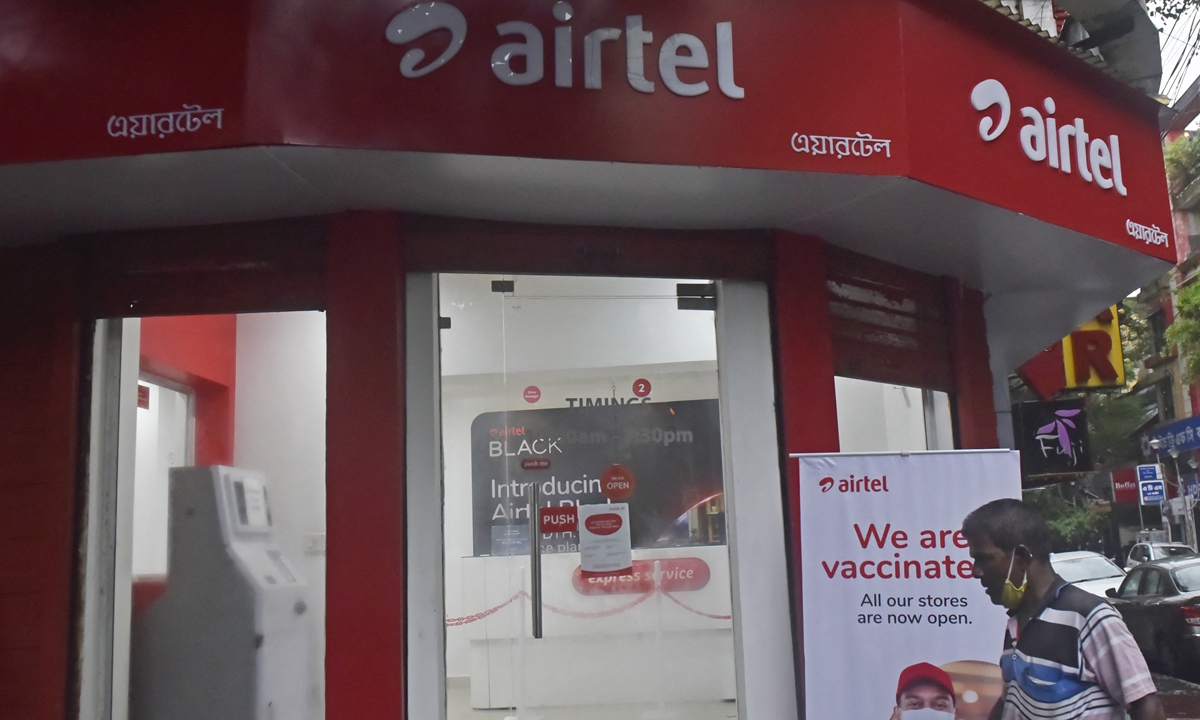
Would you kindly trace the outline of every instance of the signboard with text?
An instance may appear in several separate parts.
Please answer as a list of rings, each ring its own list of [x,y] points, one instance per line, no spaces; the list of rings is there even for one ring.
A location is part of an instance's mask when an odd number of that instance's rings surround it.
[[[693,507],[723,492],[719,407],[716,399],[659,403],[630,402],[619,404],[484,413],[476,417],[471,428],[472,464],[473,546],[475,556],[528,553],[529,536],[529,494],[532,483],[538,483],[541,508],[628,502],[627,530],[635,548],[708,544],[692,538],[686,516]],[[578,530],[566,514],[543,515],[543,553],[580,551]]]
[[[936,453],[799,456],[803,594],[804,681],[807,718],[845,717],[848,698],[852,700],[854,718],[893,718],[898,679],[905,668],[924,661],[938,666],[973,694],[960,694],[957,717],[963,720],[985,719],[1001,690],[998,663],[1006,618],[1003,609],[991,603],[978,580],[971,578],[973,567],[960,526],[965,515],[994,498],[1020,498],[1021,482],[1018,454],[1011,451],[959,451]]]
[[[1166,498],[1165,485],[1162,480],[1139,480],[1141,503],[1143,505],[1160,505]]]
[[[1061,400],[1049,402],[1026,402],[1013,405],[1014,440],[1021,455],[1021,467],[1026,486],[1037,486],[1063,480],[1070,476],[1092,471],[1087,420],[1083,400]]]

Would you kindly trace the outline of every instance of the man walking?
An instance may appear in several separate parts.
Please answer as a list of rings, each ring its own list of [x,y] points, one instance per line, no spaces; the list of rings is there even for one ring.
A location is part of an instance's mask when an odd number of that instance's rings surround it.
[[[1051,534],[1041,515],[1019,500],[1001,499],[980,506],[964,519],[962,528],[974,563],[973,577],[978,578],[993,603],[1004,606],[1010,612],[1001,660],[1005,690],[990,715],[991,720],[1056,719],[1121,720],[1128,713],[1132,720],[1164,720],[1164,713],[1144,658],[1118,612],[1109,603],[1066,582],[1054,572],[1049,562]]]

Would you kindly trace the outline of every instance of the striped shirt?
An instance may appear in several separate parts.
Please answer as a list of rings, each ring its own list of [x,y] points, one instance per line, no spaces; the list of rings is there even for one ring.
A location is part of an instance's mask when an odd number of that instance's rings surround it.
[[[1144,658],[1118,612],[1106,601],[1069,584],[1057,576],[1043,603],[1043,608],[1019,633],[1016,617],[1009,618],[1001,664],[1004,683],[1002,720],[1053,718],[1057,719],[1120,720],[1126,716],[1125,708],[1131,703],[1156,691]]]

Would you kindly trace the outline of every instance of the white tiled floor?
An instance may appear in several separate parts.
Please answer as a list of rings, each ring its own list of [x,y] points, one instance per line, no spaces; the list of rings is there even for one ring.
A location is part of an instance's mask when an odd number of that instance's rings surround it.
[[[737,707],[735,702],[716,701],[700,703],[669,703],[661,711],[657,706],[625,704],[585,707],[540,707],[531,709],[517,720],[728,720],[737,718]],[[448,720],[502,720],[516,716],[515,710],[510,709],[475,710],[470,707],[469,679],[465,677],[447,678],[447,710]]]

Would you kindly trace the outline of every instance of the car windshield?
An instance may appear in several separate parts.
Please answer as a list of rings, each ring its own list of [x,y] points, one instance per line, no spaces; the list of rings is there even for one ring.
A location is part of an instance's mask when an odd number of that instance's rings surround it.
[[[1161,546],[1157,548],[1163,557],[1172,557],[1183,556],[1193,554],[1193,550],[1189,547],[1183,546]]]
[[[1122,576],[1123,572],[1112,562],[1100,555],[1066,560],[1056,560],[1052,562],[1054,570],[1068,582],[1078,582],[1096,579]]]
[[[1194,564],[1178,569],[1174,572],[1177,583],[1183,591],[1188,592],[1200,591],[1200,564]]]

